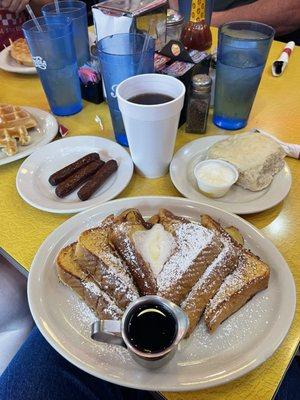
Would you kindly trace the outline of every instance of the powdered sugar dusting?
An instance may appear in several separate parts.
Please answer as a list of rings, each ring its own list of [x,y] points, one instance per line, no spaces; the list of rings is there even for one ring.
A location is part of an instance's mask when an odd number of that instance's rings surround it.
[[[116,292],[117,292],[130,302],[138,298],[139,297],[138,292],[133,282],[132,278],[129,274],[126,267],[119,258],[111,252],[105,251],[101,252],[98,256],[102,262],[99,266],[99,270],[101,275],[107,279],[107,283],[115,288]],[[104,289],[108,289],[108,286],[102,288]]]
[[[105,291],[99,290],[101,291],[101,295],[103,298],[106,304],[105,311],[111,315],[113,319],[119,319],[122,314],[122,312],[120,309],[109,296],[109,295],[104,292]]]
[[[127,273],[125,268],[126,268],[123,264],[120,258],[115,255],[111,252],[106,252],[106,251],[101,254],[102,261],[103,260],[108,268],[109,272],[119,277],[122,281],[128,285],[132,286],[132,280],[128,273]]]
[[[175,230],[174,235],[178,244],[176,250],[170,258],[165,264],[161,272],[157,278],[158,289],[161,291],[168,287],[182,276],[199,254],[212,240],[215,234],[197,223],[190,223],[178,224]]]
[[[84,301],[74,294],[72,297],[67,299],[67,302],[72,310],[68,314],[71,320],[72,324],[79,328],[81,332],[86,334],[90,334],[91,324],[98,319],[91,309],[86,305]]]
[[[207,312],[211,312],[215,311],[219,304],[225,301],[229,298],[235,293],[242,289],[245,285],[245,282],[249,282],[252,279],[261,274],[261,265],[252,260],[252,258],[248,258],[244,256],[240,256],[238,267],[231,274],[226,277],[219,290],[216,294],[210,301],[207,308]]]
[[[206,281],[208,280],[211,274],[216,272],[218,270],[219,266],[223,264],[226,259],[230,254],[233,250],[233,246],[232,245],[228,239],[222,238],[223,247],[221,251],[211,264],[207,267],[203,274],[196,284],[193,287],[191,291],[187,297],[182,303],[182,307],[185,308],[187,304],[196,292],[197,293],[201,288],[201,290],[206,291],[210,290],[210,286],[205,286]]]
[[[127,303],[138,298],[139,296],[136,288],[132,281],[128,283],[123,281],[119,275],[115,275],[111,267],[107,270],[101,270],[100,272],[102,276],[101,279],[101,287],[105,290],[109,291],[112,294],[116,294],[116,301],[117,303],[122,300],[124,303],[125,298]],[[123,306],[120,307],[123,308]]]
[[[116,231],[120,239],[121,236],[122,245],[118,247],[118,250],[125,261],[129,265],[136,270],[139,276],[143,281],[144,288],[151,289],[150,284],[146,278],[145,274],[142,268],[137,259],[137,255],[134,244],[128,235],[128,230],[130,229],[126,223],[122,223],[124,224],[120,224],[116,227]],[[143,229],[140,230],[143,231]]]
[[[112,364],[112,360],[119,363],[127,368],[133,368],[137,366],[131,357],[127,349],[119,345],[109,344],[97,342],[94,348],[97,354],[97,364],[105,367]]]
[[[104,311],[108,314],[110,314],[113,319],[117,319],[122,315],[122,311],[119,308],[105,291],[101,290],[100,287],[94,282],[89,280],[87,281],[83,281],[82,284],[87,291],[93,295],[99,297],[99,301],[103,301],[104,303]]]
[[[95,282],[91,281],[87,280],[89,281],[83,281],[82,284],[88,291],[96,296],[100,296],[101,294],[101,290],[97,284]]]
[[[189,339],[183,341],[181,351],[179,355],[180,361],[186,365],[198,361],[199,363],[206,362],[208,358],[212,358],[222,353],[225,358],[226,351],[238,351],[241,347],[244,349],[249,348],[253,348],[253,343],[266,334],[264,333],[270,329],[269,324],[271,323],[269,319],[270,315],[273,315],[274,310],[269,300],[268,296],[262,293],[251,300],[237,312],[228,319],[223,322],[213,334],[209,333],[205,324],[204,319],[202,319]]]
[[[128,236],[128,227],[125,222],[124,224],[123,224],[118,225],[117,231],[121,234],[122,234],[122,249],[124,258],[130,262],[135,264],[138,266],[133,244],[132,243]]]

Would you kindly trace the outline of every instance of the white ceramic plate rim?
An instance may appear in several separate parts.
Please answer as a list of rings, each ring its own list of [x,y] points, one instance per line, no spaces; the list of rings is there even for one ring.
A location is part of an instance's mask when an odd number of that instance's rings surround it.
[[[230,135],[214,135],[209,137],[200,138],[186,144],[177,151],[173,158],[169,168],[171,180],[178,191],[184,196],[189,199],[222,208],[230,212],[243,215],[264,211],[277,205],[287,196],[290,190],[292,182],[292,178],[290,170],[286,162],[284,167],[285,177],[281,180],[280,189],[272,192],[272,196],[269,196],[268,192],[260,198],[247,203],[232,203],[222,202],[222,199],[215,200],[204,195],[199,192],[195,193],[191,192],[190,188],[191,184],[177,175],[176,170],[178,167],[177,163],[180,163],[180,168],[186,170],[187,163],[182,163],[183,154],[188,150],[199,145],[207,146],[217,142],[216,137],[218,141],[230,137]],[[265,199],[269,197],[267,202]]]
[[[25,148],[20,151],[14,155],[5,157],[0,160],[0,166],[1,166],[26,157],[34,152],[39,148],[46,144],[47,144],[53,140],[57,134],[58,130],[58,123],[56,119],[53,115],[46,111],[38,108],[23,106],[19,106],[29,112],[39,121],[39,119],[47,119],[50,121],[51,125],[50,129],[46,130],[43,130],[42,135],[43,135],[42,139],[33,146],[27,149]]]
[[[6,61],[7,57],[11,57],[9,53],[10,51],[11,46],[9,46],[5,48],[0,52],[0,69],[4,70],[4,71],[22,74],[37,74],[37,71],[35,67],[26,66],[21,64],[19,65],[13,66],[9,65]],[[14,62],[17,64],[16,60]]]
[[[61,214],[78,213],[96,205],[110,200],[115,197],[125,189],[132,177],[134,167],[130,156],[124,148],[118,144],[108,139],[96,136],[74,136],[50,143],[37,151],[25,160],[19,168],[16,178],[16,184],[17,190],[22,199],[32,206],[43,211]],[[119,167],[117,173],[121,174],[116,179],[112,186],[98,196],[84,202],[79,200],[77,206],[68,206],[69,203],[51,202],[52,206],[45,206],[42,201],[39,202],[34,200],[30,197],[30,193],[24,191],[24,186],[26,183],[21,177],[23,169],[28,169],[30,165],[35,164],[35,158],[39,157],[41,153],[44,153],[47,147],[51,152],[51,147],[64,146],[67,142],[70,147],[74,144],[81,142],[87,143],[88,139],[99,143],[99,150],[101,147],[105,150],[105,145],[113,146],[122,155],[123,161],[127,163],[127,168],[122,169],[122,175]],[[32,175],[27,173],[27,179],[32,179]]]
[[[188,391],[202,389],[223,384],[243,376],[267,360],[278,348],[287,334],[293,320],[296,306],[296,293],[294,280],[287,264],[277,248],[254,227],[246,221],[235,215],[213,206],[175,197],[150,196],[120,199],[115,200],[90,209],[73,217],[66,221],[51,233],[42,244],[35,256],[30,271],[28,281],[28,297],[30,309],[37,326],[48,342],[63,356],[69,361],[86,372],[113,383],[138,389],[168,391]],[[260,245],[264,252],[276,257],[278,269],[284,271],[285,282],[284,283],[287,295],[284,299],[284,303],[280,304],[283,317],[272,330],[268,331],[267,340],[255,348],[250,355],[255,358],[251,362],[241,366],[230,373],[226,372],[212,380],[191,382],[187,385],[179,382],[175,384],[166,383],[162,373],[161,384],[153,386],[151,382],[151,371],[147,371],[148,380],[144,380],[141,385],[133,378],[131,382],[117,378],[108,372],[96,370],[73,354],[69,353],[65,347],[60,345],[56,332],[51,332],[47,326],[43,307],[39,287],[45,266],[45,260],[51,255],[51,250],[60,239],[78,225],[99,213],[103,218],[113,210],[118,211],[125,208],[142,206],[141,203],[155,205],[155,207],[181,206],[213,215],[217,218],[226,218],[228,222],[242,230],[248,237],[255,236],[259,241]]]

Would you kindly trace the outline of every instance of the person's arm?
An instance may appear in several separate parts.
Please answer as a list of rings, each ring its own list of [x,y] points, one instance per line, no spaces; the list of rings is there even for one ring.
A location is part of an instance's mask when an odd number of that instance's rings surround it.
[[[17,14],[24,10],[26,6],[29,2],[31,0],[4,0],[0,1],[0,8],[3,9],[4,9],[10,12],[17,13]]]
[[[50,0],[30,0],[30,5],[34,12],[36,16],[40,16],[41,14],[41,9],[43,6],[44,5],[53,2]]]
[[[37,16],[40,15],[40,11],[41,7],[45,4],[47,4],[51,1],[47,0],[0,0],[0,9],[4,9],[10,12],[12,12],[18,14],[23,11],[25,10],[26,6],[30,1],[30,5],[34,12]]]
[[[169,8],[171,9],[178,10],[179,8],[178,0],[169,0]]]
[[[272,26],[276,31],[276,33],[281,35],[292,32],[300,27],[300,0],[257,0],[256,2],[224,11],[217,12],[213,12],[211,25],[215,26],[219,26],[224,23],[237,20],[250,20],[265,23]]]

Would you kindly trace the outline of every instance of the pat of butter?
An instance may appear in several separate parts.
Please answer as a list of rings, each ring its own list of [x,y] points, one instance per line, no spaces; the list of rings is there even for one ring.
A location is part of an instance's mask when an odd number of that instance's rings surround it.
[[[144,231],[139,231],[134,233],[133,238],[134,243],[137,249],[144,259],[144,260],[148,262],[155,276],[156,277],[162,269],[164,264],[168,259],[171,255],[175,247],[175,241],[172,235],[164,229],[163,225],[159,224],[155,224],[150,230]]]
[[[214,186],[219,186],[230,185],[234,181],[235,177],[232,169],[224,165],[216,163],[209,163],[211,164],[204,165],[199,168],[196,174],[196,178],[201,180],[207,184]]]

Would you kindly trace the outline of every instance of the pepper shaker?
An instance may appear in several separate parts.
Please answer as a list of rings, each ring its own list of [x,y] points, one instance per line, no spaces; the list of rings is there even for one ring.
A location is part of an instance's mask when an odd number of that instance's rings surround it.
[[[192,79],[192,89],[188,103],[187,112],[186,133],[205,133],[206,130],[208,113],[210,105],[211,90],[211,86],[212,80],[208,75],[204,74],[196,74]]]

